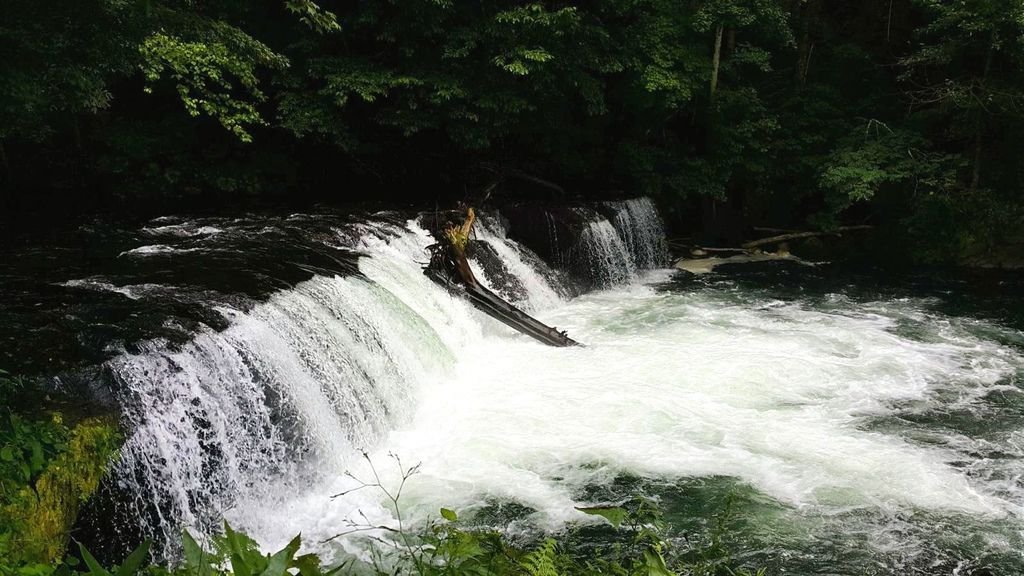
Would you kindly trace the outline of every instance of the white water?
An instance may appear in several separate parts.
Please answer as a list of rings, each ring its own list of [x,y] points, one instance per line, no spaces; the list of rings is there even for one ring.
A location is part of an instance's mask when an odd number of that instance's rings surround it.
[[[966,515],[986,521],[1020,517],[1024,496],[1013,481],[975,481],[949,464],[985,443],[950,435],[943,446],[918,445],[900,436],[862,430],[861,423],[896,412],[896,406],[917,402],[935,409],[943,393],[954,387],[967,404],[1008,386],[1005,380],[1024,366],[1024,359],[1012,351],[957,330],[942,330],[930,344],[894,336],[897,315],[913,310],[914,304],[895,305],[885,314],[850,315],[809,310],[790,303],[753,308],[691,296],[659,293],[641,284],[577,298],[547,318],[587,344],[586,348],[566,350],[547,348],[519,338],[496,335],[465,343],[450,374],[420,385],[418,406],[412,421],[389,435],[371,457],[397,487],[396,468],[386,454],[399,454],[407,465],[422,461],[422,471],[409,483],[404,501],[406,517],[423,520],[445,505],[467,513],[492,501],[515,501],[537,510],[530,523],[547,531],[586,518],[575,510],[582,487],[605,484],[623,474],[665,478],[728,476],[738,478],[793,510],[827,514],[856,509],[878,509],[887,514],[916,511]],[[339,477],[271,511],[257,506],[233,517],[274,547],[301,531],[310,541],[323,540],[342,530],[360,511],[377,523],[392,518],[376,496],[365,492],[333,501],[328,496],[354,487],[351,478]],[[351,468],[361,478],[369,477],[365,465]],[[1013,474],[1024,471],[1018,460]]]
[[[590,267],[591,274],[598,284],[606,287],[629,282],[635,279],[637,274],[637,267],[634,257],[630,252],[625,241],[619,233],[607,219],[601,218],[591,222],[583,232],[580,243]]]
[[[498,220],[494,218],[482,217],[480,226],[476,230],[476,238],[490,246],[500,258],[506,270],[518,284],[526,298],[516,298],[514,294],[504,294],[505,287],[493,282],[479,266],[474,266],[474,274],[487,283],[489,288],[501,294],[514,303],[532,312],[553,308],[563,303],[565,299],[563,294],[559,293],[558,285],[550,282],[557,276],[555,272],[535,254],[527,248],[508,239],[505,231]]]
[[[931,431],[927,443],[909,433],[876,431],[870,424],[911,411],[924,412],[980,407],[990,393],[1018,394],[1013,380],[1024,368],[1020,354],[910,300],[864,304],[837,298],[828,306],[765,301],[706,291],[658,291],[650,284],[667,278],[667,272],[648,273],[643,280],[565,301],[527,252],[490,225],[481,233],[527,292],[526,305],[588,346],[570,349],[546,348],[488,319],[424,278],[420,268],[430,236],[411,223],[408,230],[362,236],[360,269],[369,280],[316,278],[236,317],[227,331],[202,333],[178,352],[156,342],[142,354],[123,357],[113,366],[131,392],[135,430],[121,465],[123,477],[143,477],[135,491],[160,497],[164,526],[189,525],[207,531],[221,515],[272,549],[301,531],[307,544],[327,554],[365,551],[366,542],[355,536],[317,546],[353,522],[394,523],[381,494],[366,490],[331,499],[356,484],[345,472],[367,480],[370,473],[357,451],[366,448],[386,482],[397,485],[397,468],[387,454],[398,454],[406,466],[423,463],[401,500],[407,521],[423,522],[444,505],[468,514],[490,502],[515,501],[537,511],[517,526],[550,531],[587,518],[575,511],[585,487],[608,484],[622,474],[668,480],[721,475],[736,478],[773,499],[791,523],[867,510],[872,518],[860,527],[877,554],[891,552],[893,522],[923,514],[1010,526],[1020,536],[1024,492],[1015,480],[1024,474],[1024,434],[982,439],[946,430]],[[608,283],[636,278],[637,239],[624,238],[608,220],[597,220],[586,234],[592,258]],[[899,324],[909,318],[929,328],[926,337],[900,336]],[[994,463],[980,456],[994,446],[1013,458]],[[922,555],[923,547],[903,542],[906,557]],[[952,464],[973,459],[967,469]]]
[[[440,372],[454,359],[440,334],[430,325],[451,325],[453,302],[442,292],[430,292],[436,299],[416,298],[417,310],[411,310],[402,299],[373,283],[360,278],[316,278],[279,294],[245,314],[223,309],[233,324],[221,333],[207,328],[179,351],[162,342],[151,342],[138,354],[121,356],[110,364],[124,388],[122,403],[132,433],[117,464],[122,485],[143,497],[157,498],[160,523],[150,527],[173,535],[181,525],[207,530],[234,505],[234,496],[267,499],[287,487],[316,480],[318,468],[348,461],[356,450],[407,419],[416,380]],[[418,270],[386,266],[388,253],[400,248],[386,245],[365,271],[369,277],[377,273],[410,290],[429,283]],[[469,323],[458,330],[461,338],[477,325]],[[142,499],[136,505],[142,513],[150,503]],[[401,239],[421,245],[416,236]],[[381,242],[368,235],[368,242]]]
[[[659,267],[667,264],[668,256],[664,236],[660,231],[665,228],[650,198],[637,198],[624,201],[609,203],[615,214],[612,222],[618,234],[629,248],[639,268],[648,269]]]

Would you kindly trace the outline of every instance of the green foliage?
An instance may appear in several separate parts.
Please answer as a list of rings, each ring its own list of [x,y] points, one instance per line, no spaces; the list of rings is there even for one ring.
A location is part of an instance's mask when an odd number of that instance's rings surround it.
[[[0,405],[5,406],[10,406],[17,397],[19,392],[25,388],[26,384],[23,379],[16,377],[0,368]]]
[[[192,198],[208,193],[236,199],[330,188],[338,180],[415,199],[425,176],[451,190],[473,189],[495,163],[545,177],[582,196],[612,188],[653,195],[683,222],[700,220],[693,212],[725,204],[738,213],[731,239],[756,226],[797,228],[873,222],[916,234],[903,243],[952,260],[1024,236],[1024,226],[1001,215],[1021,213],[1024,176],[1015,166],[1024,148],[1024,20],[1017,0],[991,0],[830,3],[819,0],[622,0],[474,3],[435,0],[335,2],[322,6],[313,0],[249,3],[232,0],[95,0],[46,3],[13,0],[0,26],[0,181],[25,199],[38,187],[105,199]],[[708,238],[722,237],[715,214],[702,214]],[[957,245],[926,246],[953,236]]]
[[[43,400],[31,386],[5,372],[0,371],[0,466],[0,575],[16,571],[26,576],[53,564],[63,553],[68,541],[69,531],[77,516],[79,508],[96,489],[120,442],[116,423],[102,418],[85,419],[68,428],[59,412],[46,413],[40,405]]]
[[[114,423],[103,419],[87,419],[74,426],[68,434],[67,444],[48,461],[44,459],[42,470],[37,478],[24,483],[10,502],[0,513],[9,520],[14,529],[10,542],[15,559],[32,562],[49,563],[58,560],[66,547],[70,529],[77,517],[79,508],[98,487],[104,473],[120,442],[120,436]]]
[[[603,506],[598,507],[576,507],[577,510],[589,515],[594,515],[602,517],[609,521],[612,526],[618,528],[626,518],[628,514],[627,510],[621,507],[615,506],[611,507]]]
[[[51,421],[39,421],[27,420],[17,414],[7,413],[0,416],[0,480],[0,484],[4,493],[9,493],[17,486],[34,482],[44,470],[49,459],[66,447],[66,431],[62,428],[60,418],[56,414]]]
[[[184,565],[181,569],[184,573],[202,576],[230,573],[240,576],[284,576],[294,569],[304,576],[319,576],[319,562],[311,562],[312,558],[307,556],[299,557],[297,553],[301,545],[301,539],[297,536],[282,549],[273,554],[261,554],[257,545],[250,537],[234,531],[226,522],[224,534],[214,539],[212,552],[206,550],[191,537],[186,531],[183,535]],[[223,570],[224,565],[230,566],[230,572]]]
[[[148,83],[146,91],[152,91],[152,86],[165,76],[171,80],[188,114],[194,117],[204,113],[213,118],[244,142],[251,142],[252,138],[247,127],[266,124],[255,106],[267,99],[259,87],[257,70],[260,66],[282,69],[287,66],[287,60],[240,30],[222,22],[205,23],[201,26],[190,20],[189,32],[200,39],[188,41],[158,31],[145,39],[140,48],[142,60],[141,68]],[[246,95],[240,98],[234,94],[240,90]]]
[[[675,559],[671,546],[663,535],[666,528],[654,503],[640,499],[630,504],[619,534],[626,545],[586,551],[574,548],[571,537],[547,538],[531,546],[516,546],[498,532],[460,527],[455,520],[432,524],[412,534],[405,534],[411,547],[398,546],[390,556],[378,557],[369,564],[351,560],[329,569],[322,567],[320,558],[314,554],[298,554],[302,541],[298,536],[280,550],[264,555],[252,539],[225,524],[223,534],[213,537],[209,549],[201,545],[187,531],[182,535],[183,555],[181,564],[172,568],[145,565],[150,544],[147,540],[118,566],[109,570],[102,567],[83,546],[78,547],[85,566],[64,565],[63,573],[93,576],[132,576],[141,572],[156,576],[329,576],[345,573],[370,573],[382,576],[409,574],[424,576],[708,576],[716,575],[753,576],[750,572],[728,565],[728,557],[717,538],[712,549],[689,552],[695,561]],[[49,576],[55,569],[39,568],[38,576]],[[24,570],[19,576],[29,576]]]
[[[95,113],[108,107],[112,98],[111,83],[131,70],[131,49],[126,47],[137,32],[131,21],[137,11],[131,2],[120,0],[91,0],[86,2],[59,0],[45,4],[28,0],[13,0],[4,4],[4,14],[0,22],[0,56],[3,62],[0,72],[0,138],[20,137],[32,140],[44,139],[56,132],[65,119],[74,115]]]
[[[693,22],[695,29],[701,32],[709,32],[719,25],[735,29],[740,29],[756,25],[773,34],[779,35],[788,42],[793,40],[788,24],[788,15],[782,3],[772,0],[706,0],[696,11]]]
[[[68,431],[63,425],[60,415],[55,413],[49,418],[32,418],[13,412],[12,408],[21,402],[23,396],[30,395],[31,388],[25,381],[0,370],[0,442],[0,507],[10,504],[16,497],[22,487],[35,482],[55,455],[67,449]]]
[[[79,552],[88,570],[88,576],[133,576],[141,570],[147,562],[151,540],[146,540],[129,555],[116,569],[111,571],[104,568],[99,563],[85,547],[80,544],[78,546]]]
[[[315,31],[321,33],[327,33],[339,31],[340,27],[335,14],[323,9],[311,0],[286,0],[285,4],[288,10],[299,17],[300,21],[308,26]]]
[[[948,155],[937,154],[928,150],[929,143],[916,133],[907,131],[894,131],[883,125],[873,121],[868,123],[867,128],[841,141],[824,166],[820,179],[821,186],[826,190],[831,214],[837,214],[854,202],[870,200],[886,186],[912,187],[918,194],[931,195],[944,193],[955,184],[955,158]]]
[[[393,458],[401,473],[400,485],[390,488],[382,484],[373,462],[367,458],[374,480],[361,483],[355,490],[369,488],[379,491],[393,507],[396,526],[352,525],[338,536],[373,531],[383,535],[370,537],[376,552],[368,563],[353,558],[327,569],[316,554],[299,554],[303,542],[298,535],[278,551],[264,555],[255,540],[224,523],[223,532],[200,544],[188,531],[183,531],[180,562],[173,566],[148,566],[150,541],[145,541],[117,566],[105,569],[81,543],[77,546],[81,562],[72,556],[57,564],[52,554],[61,552],[64,547],[47,549],[48,559],[28,562],[15,556],[0,556],[0,573],[21,576],[133,576],[143,574],[155,576],[334,576],[342,573],[432,576],[703,576],[725,574],[743,576],[750,574],[730,564],[732,559],[723,543],[730,511],[726,509],[719,518],[709,546],[677,552],[666,535],[668,527],[656,502],[641,495],[619,506],[594,506],[577,508],[587,514],[606,519],[613,528],[611,544],[594,549],[581,543],[574,533],[587,527],[579,526],[532,544],[517,544],[498,531],[464,525],[454,510],[441,508],[440,518],[412,531],[404,525],[399,504],[404,487],[420,466],[405,468],[397,457]],[[87,421],[72,430],[68,449],[59,455],[36,485],[41,501],[54,489],[45,483],[48,474],[63,478],[49,483],[67,483],[73,474],[77,486],[65,495],[81,502],[95,486],[103,467],[95,463],[111,452],[116,433],[96,421]],[[58,537],[41,538],[39,527],[18,526],[33,533],[20,537],[19,545],[46,541],[53,544],[66,543],[66,530]],[[88,460],[93,466],[83,467]]]

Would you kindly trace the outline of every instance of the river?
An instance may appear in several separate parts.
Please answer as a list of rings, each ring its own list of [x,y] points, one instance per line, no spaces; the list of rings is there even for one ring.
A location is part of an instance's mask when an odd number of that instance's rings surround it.
[[[617,503],[641,493],[659,500],[681,545],[707,538],[717,518],[725,518],[728,545],[740,563],[795,574],[1024,574],[1024,345],[1019,278],[992,277],[976,282],[934,276],[857,274],[832,265],[812,269],[781,264],[729,269],[701,278],[665,269],[664,239],[654,206],[644,200],[616,204],[611,218],[597,218],[582,234],[580,253],[596,280],[596,289],[581,294],[561,272],[509,237],[508,223],[486,212],[476,237],[491,259],[476,258],[477,276],[548,324],[564,329],[585,347],[566,349],[544,347],[487,318],[422,275],[429,235],[416,221],[366,217],[329,241],[355,254],[359,274],[318,274],[242,307],[221,299],[210,305],[225,324],[195,328],[183,342],[154,337],[117,353],[106,361],[130,436],[110,482],[117,504],[146,534],[174,534],[181,526],[208,533],[222,517],[273,549],[301,532],[308,547],[336,560],[351,554],[366,556],[372,543],[365,532],[318,544],[356,523],[392,524],[395,516],[381,492],[369,488],[332,499],[372,477],[364,452],[389,486],[397,486],[401,470],[419,464],[399,500],[404,521],[413,526],[437,517],[440,507],[454,508],[467,522],[495,526],[523,539],[599,521],[576,510],[576,506]],[[90,276],[74,287],[144,299],[167,290],[150,284],[115,286]],[[229,230],[230,222],[175,221],[165,233],[193,241]],[[165,258],[192,245],[156,243],[151,239],[120,254],[122,259]]]

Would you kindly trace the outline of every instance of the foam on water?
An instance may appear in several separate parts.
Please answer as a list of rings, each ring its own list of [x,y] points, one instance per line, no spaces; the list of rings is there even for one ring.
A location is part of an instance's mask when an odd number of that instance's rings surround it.
[[[158,255],[165,255],[186,253],[202,251],[200,248],[182,248],[161,244],[155,245],[148,245],[135,248],[122,252],[119,256],[138,257],[144,257]]]
[[[84,279],[75,279],[59,283],[56,285],[67,287],[88,289],[96,291],[117,293],[133,300],[137,300],[152,292],[158,292],[162,290],[167,290],[164,286],[156,284],[144,284],[117,286],[100,278],[86,278]]]
[[[346,244],[351,231],[338,231],[336,242],[366,253],[358,265],[363,277],[313,278],[244,312],[221,309],[232,321],[224,331],[204,330],[180,348],[157,340],[110,363],[119,380],[130,436],[117,470],[122,487],[138,496],[139,515],[159,516],[147,526],[172,535],[182,525],[208,533],[222,516],[269,548],[279,547],[301,531],[308,546],[327,554],[366,553],[368,542],[357,535],[318,545],[354,521],[388,525],[395,519],[380,495],[368,489],[331,499],[358,484],[344,473],[370,478],[359,451],[365,449],[386,482],[397,483],[398,469],[387,454],[398,454],[406,466],[423,462],[402,498],[404,518],[423,523],[445,505],[468,515],[493,502],[515,501],[533,510],[516,525],[525,530],[556,530],[569,522],[594,520],[576,511],[593,486],[605,486],[626,475],[676,483],[689,478],[730,477],[770,499],[789,525],[812,526],[813,538],[842,539],[845,532],[862,534],[872,553],[918,558],[926,553],[929,534],[895,543],[905,524],[950,523],[951,549],[979,538],[990,548],[1012,548],[1022,537],[1024,438],[1018,433],[981,435],[951,426],[910,426],[905,418],[962,412],[983,420],[994,395],[1020,395],[1017,379],[1024,369],[1020,351],[986,335],[1004,329],[978,320],[946,318],[916,299],[858,302],[839,296],[821,301],[773,301],[736,290],[657,289],[669,272],[641,274],[640,270],[663,260],[663,236],[649,232],[651,205],[623,203],[615,219],[593,219],[581,240],[596,274],[613,288],[566,301],[551,271],[486,217],[478,234],[527,293],[525,304],[588,346],[568,349],[545,347],[492,321],[427,279],[421,271],[432,237],[419,226],[364,222],[356,246]],[[481,281],[496,285],[478,266]]]
[[[151,236],[167,236],[185,238],[218,234],[224,231],[216,227],[199,225],[189,222],[178,224],[172,224],[142,228],[141,232]]]
[[[589,344],[566,351],[517,340],[484,338],[462,348],[458,365],[449,377],[426,385],[413,423],[394,431],[383,449],[423,463],[423,473],[410,488],[410,508],[422,518],[442,504],[475,508],[488,499],[513,499],[540,511],[536,522],[549,529],[583,517],[573,509],[581,488],[624,474],[669,478],[723,476],[739,478],[795,509],[808,506],[917,508],[994,518],[1020,515],[1021,492],[1008,496],[948,465],[962,456],[950,447],[917,445],[902,438],[862,429],[868,418],[887,415],[906,402],[933,403],[947,385],[978,399],[1003,385],[1024,363],[1009,349],[954,331],[929,344],[893,335],[894,319],[881,316],[850,317],[808,310],[792,303],[754,308],[634,287],[579,297],[556,312],[555,321]],[[337,527],[350,509],[338,502],[318,515],[339,515],[324,526]],[[303,527],[305,519],[285,527],[280,538]],[[340,491],[346,480],[326,491]]]
[[[870,423],[916,404],[918,410],[945,410],[948,390],[957,389],[959,403],[979,402],[989,394],[1012,387],[1008,383],[1024,366],[1020,353],[933,318],[938,328],[925,342],[896,335],[900,314],[923,315],[918,302],[878,303],[870,313],[842,307],[824,311],[790,303],[729,301],[703,295],[658,292],[640,284],[581,297],[554,311],[552,320],[589,345],[585,349],[550,349],[525,340],[494,337],[471,341],[458,351],[458,363],[446,378],[423,383],[415,417],[384,440],[372,458],[397,482],[388,453],[400,454],[407,464],[423,462],[422,472],[406,487],[405,516],[421,522],[445,505],[467,513],[496,501],[515,501],[537,511],[527,521],[537,529],[550,530],[587,518],[575,510],[588,486],[605,484],[622,475],[669,479],[724,476],[737,478],[777,501],[794,518],[840,515],[859,510],[875,510],[884,520],[871,519],[865,529],[876,554],[892,553],[892,519],[918,514],[1020,524],[1024,494],[1018,486],[953,467],[987,442],[947,432],[943,442],[919,442],[910,436],[873,430]],[[387,508],[366,494],[330,501],[327,496],[353,487],[351,478],[338,478],[254,526],[264,541],[278,546],[299,530],[314,540],[333,536],[359,510],[378,523],[390,520]],[[269,513],[262,509],[238,515],[240,522]],[[907,541],[902,553],[914,556],[924,552]],[[1013,479],[1024,473],[1020,458],[1013,461]],[[366,468],[353,466],[358,477]]]

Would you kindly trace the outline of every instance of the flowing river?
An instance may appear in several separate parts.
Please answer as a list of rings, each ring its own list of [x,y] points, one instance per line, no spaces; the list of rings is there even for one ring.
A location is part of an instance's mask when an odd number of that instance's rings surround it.
[[[861,300],[836,293],[785,299],[728,281],[672,282],[670,272],[653,272],[633,284],[590,294],[537,313],[587,343],[586,349],[549,349],[490,325],[483,317],[463,322],[460,311],[437,316],[444,340],[457,359],[411,390],[410,417],[375,446],[370,455],[392,489],[400,484],[392,453],[406,465],[423,463],[403,494],[406,517],[421,521],[444,506],[513,524],[512,531],[555,530],[583,519],[574,506],[622,501],[638,490],[661,499],[677,529],[701,534],[709,530],[709,515],[723,514],[730,499],[736,551],[752,563],[799,574],[969,574],[982,565],[1007,575],[1021,570],[1024,451],[1024,398],[1017,384],[1024,371],[1021,334],[984,321],[953,318],[932,312],[933,301],[911,298]],[[275,546],[298,532],[319,541],[341,531],[361,510],[375,523],[394,522],[378,493],[362,492],[331,501],[330,495],[352,489],[356,482],[339,474],[313,490],[272,503],[245,502],[228,516]],[[361,480],[373,479],[365,465],[350,470]],[[514,502],[511,515],[500,512]]]
[[[388,487],[397,487],[401,470],[420,464],[399,499],[406,524],[424,523],[448,506],[470,522],[493,525],[523,539],[597,521],[574,507],[621,502],[639,493],[658,499],[681,542],[707,537],[717,519],[724,519],[728,544],[741,563],[793,574],[1009,574],[1024,573],[1024,351],[1019,302],[1008,301],[1024,283],[1007,279],[995,293],[968,298],[954,282],[926,287],[854,277],[834,270],[767,266],[697,278],[668,270],[660,221],[649,201],[637,200],[607,205],[582,234],[577,257],[591,273],[597,288],[581,294],[560,271],[514,240],[499,215],[485,215],[477,231],[477,274],[492,288],[587,346],[568,349],[544,347],[482,315],[422,275],[430,235],[414,220],[367,218],[342,230],[326,225],[317,241],[357,252],[358,274],[318,274],[246,306],[219,300],[210,306],[226,321],[216,328],[199,325],[186,340],[148,339],[106,361],[130,436],[109,486],[120,512],[103,517],[132,518],[128,530],[168,536],[164,554],[174,555],[173,536],[182,526],[209,533],[223,517],[271,549],[301,532],[308,547],[334,559],[365,554],[372,543],[361,533],[318,544],[358,523],[393,524],[393,511],[381,492],[369,488],[333,498],[372,478],[364,450]],[[227,235],[235,222],[168,223],[149,234],[178,238],[132,247],[120,257],[140,261],[203,248],[198,239]],[[120,285],[90,276],[70,286],[137,299],[165,297],[167,288],[151,284]]]

